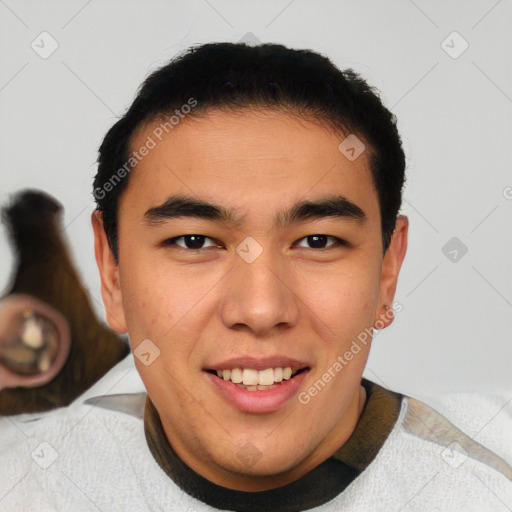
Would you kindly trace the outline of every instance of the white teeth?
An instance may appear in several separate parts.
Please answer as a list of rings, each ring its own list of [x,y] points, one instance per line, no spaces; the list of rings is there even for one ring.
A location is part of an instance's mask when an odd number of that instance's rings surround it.
[[[258,370],[252,369],[244,369],[243,372],[243,384],[246,385],[257,385],[259,380],[259,374]]]
[[[249,391],[261,391],[273,389],[277,387],[279,386],[275,384],[267,386],[261,385],[253,386],[255,385],[247,386],[246,386],[242,384],[236,384],[236,386],[242,389]]]
[[[258,384],[266,386],[271,385],[274,383],[274,372],[273,368],[269,368],[258,372],[259,373],[259,377]]]
[[[234,383],[242,383],[243,379],[243,376],[242,371],[240,368],[236,368],[231,371],[231,381]]]
[[[216,374],[221,379],[245,386],[244,389],[255,387],[258,389],[271,389],[275,385],[287,380],[298,373],[298,370],[290,367],[277,367],[275,368],[268,368],[263,370],[259,370],[248,368],[243,369],[239,368],[220,370],[216,370]]]

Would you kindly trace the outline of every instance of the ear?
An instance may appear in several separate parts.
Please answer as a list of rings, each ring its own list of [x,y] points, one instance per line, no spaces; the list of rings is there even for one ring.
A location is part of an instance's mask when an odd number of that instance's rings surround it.
[[[379,301],[374,320],[374,327],[377,329],[382,329],[388,326],[393,322],[394,316],[394,312],[392,308],[393,301],[396,290],[398,278],[402,263],[405,257],[407,246],[409,222],[407,216],[398,216],[390,244],[384,256],[382,266],[380,286]]]
[[[104,229],[102,217],[100,211],[94,211],[91,216],[91,220],[94,234],[95,252],[95,257],[100,274],[101,282],[101,291],[106,313],[106,320],[109,326],[118,333],[123,333],[127,332],[127,328],[122,301],[122,295],[120,287],[119,268],[111,249]]]

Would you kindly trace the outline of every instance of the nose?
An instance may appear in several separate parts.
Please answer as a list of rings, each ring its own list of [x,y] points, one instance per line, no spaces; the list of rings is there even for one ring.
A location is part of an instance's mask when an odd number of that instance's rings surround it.
[[[293,273],[285,268],[284,263],[279,264],[269,251],[265,251],[254,261],[249,263],[238,256],[230,273],[226,276],[223,297],[220,304],[220,315],[223,323],[227,328],[239,331],[246,330],[256,336],[268,336],[296,325],[299,315],[299,299],[293,289]]]

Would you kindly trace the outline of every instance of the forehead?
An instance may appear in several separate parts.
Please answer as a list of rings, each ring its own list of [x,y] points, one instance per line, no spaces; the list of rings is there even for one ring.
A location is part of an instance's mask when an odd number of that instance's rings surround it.
[[[340,193],[352,201],[363,206],[369,217],[378,213],[377,195],[368,164],[368,148],[354,160],[338,147],[349,134],[336,133],[325,126],[288,113],[270,110],[247,110],[240,112],[211,111],[200,117],[183,117],[177,125],[164,125],[158,119],[139,128],[131,142],[131,151],[138,151],[145,146],[150,148],[131,172],[129,186],[121,198],[121,207],[128,202],[137,209],[136,205],[150,207],[164,202],[168,196],[177,192],[223,203],[243,215],[251,209],[250,205],[259,206],[258,215],[263,217],[266,207],[273,215],[276,207],[305,197],[313,199],[327,194]]]

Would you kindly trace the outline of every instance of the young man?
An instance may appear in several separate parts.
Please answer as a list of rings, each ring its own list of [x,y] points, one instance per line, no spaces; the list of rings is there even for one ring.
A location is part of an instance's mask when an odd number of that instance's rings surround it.
[[[467,434],[424,404],[362,379],[374,329],[388,326],[401,306],[394,298],[400,268],[406,252],[408,220],[399,214],[406,162],[394,119],[371,88],[351,70],[341,72],[327,59],[315,53],[288,49],[279,45],[249,46],[223,43],[197,47],[149,76],[127,113],[111,128],[101,145],[94,194],[99,206],[92,216],[96,254],[108,324],[119,332],[129,332],[133,354],[66,410],[58,410],[35,422],[21,417],[16,425],[26,437],[15,433],[0,459],[10,469],[0,486],[0,508],[7,510],[37,502],[40,509],[297,511],[302,510],[497,510],[512,506],[512,468],[494,449],[510,454],[506,418],[497,416],[488,432],[493,451],[472,439],[480,418],[496,415],[495,404],[484,400],[470,404],[458,397],[452,412]]]

